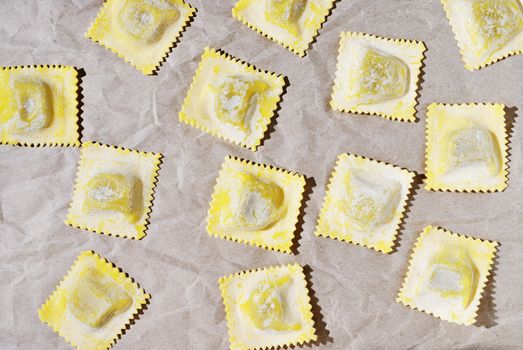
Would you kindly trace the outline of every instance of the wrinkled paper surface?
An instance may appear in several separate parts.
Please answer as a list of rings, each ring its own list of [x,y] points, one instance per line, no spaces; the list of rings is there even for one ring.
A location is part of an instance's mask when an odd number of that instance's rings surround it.
[[[227,331],[217,278],[245,269],[295,262],[310,266],[312,286],[324,329],[320,331],[321,349],[438,349],[459,348],[473,349],[518,348],[523,342],[523,308],[521,268],[523,261],[523,162],[522,155],[523,125],[517,116],[512,137],[509,187],[503,194],[466,194],[417,191],[402,229],[397,251],[387,256],[358,246],[314,236],[314,227],[336,157],[339,153],[349,152],[385,161],[420,173],[424,171],[425,109],[432,102],[496,102],[523,108],[522,56],[513,57],[473,73],[466,71],[442,7],[438,0],[340,0],[306,57],[302,59],[237,22],[231,17],[232,0],[190,0],[199,12],[156,76],[145,76],[111,52],[83,36],[102,5],[102,0],[45,0],[17,1],[1,0],[0,5],[0,65],[55,64],[73,65],[86,71],[82,79],[83,139],[160,153],[164,155],[147,237],[138,242],[74,229],[63,224],[72,191],[79,150],[72,148],[25,148],[0,145],[0,349],[69,349],[67,344],[38,319],[37,311],[82,250],[94,250],[123,269],[153,296],[149,306],[114,349],[228,349]],[[297,171],[315,180],[306,208],[297,255],[287,255],[209,237],[205,230],[206,212],[220,164],[228,154]],[[206,45],[222,49],[261,68],[284,74],[290,82],[283,99],[274,130],[256,154],[179,123],[177,116],[202,53]],[[404,277],[410,252],[419,233],[428,224],[439,225],[450,230],[501,242],[493,285],[482,302],[479,320],[483,327],[454,325],[397,304],[395,298]],[[384,36],[424,40],[428,49],[416,124],[334,112],[328,107],[335,70],[339,33],[346,30],[367,32]]]

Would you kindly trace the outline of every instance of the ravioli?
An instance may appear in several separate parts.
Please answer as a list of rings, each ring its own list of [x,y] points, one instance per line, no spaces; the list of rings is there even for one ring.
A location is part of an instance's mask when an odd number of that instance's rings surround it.
[[[87,32],[85,36],[113,51],[143,73],[148,74],[154,73],[180,36],[196,10],[182,0],[108,0]]]
[[[256,349],[288,346],[301,344],[317,339],[312,318],[310,301],[302,267],[296,264],[242,272],[220,279],[219,283],[226,311],[227,322],[229,329],[231,349]]]
[[[424,56],[425,46],[423,42],[386,39],[366,34],[346,32],[341,34],[338,62],[331,103],[332,108],[339,111],[364,114],[375,114],[389,119],[415,121],[415,108],[417,95],[418,79]]]
[[[242,62],[216,50],[206,48],[201,61],[179,115],[180,121],[226,140],[243,146],[255,151],[260,144],[274,115],[282,95],[285,84],[283,76],[261,71],[248,64]]]
[[[461,324],[470,325],[474,323],[480,302],[482,292],[489,275],[497,249],[498,242],[486,241],[456,234],[437,227],[427,226],[419,237],[410,261],[410,265],[403,285],[398,296],[397,301],[407,306],[433,315],[447,321]]]
[[[260,164],[253,163],[235,158],[227,157],[221,169],[210,205],[207,226],[209,235],[245,243],[269,249],[290,253],[301,204],[305,183],[305,177]]]
[[[152,205],[153,195],[161,159],[161,154],[139,152],[88,142],[83,144],[74,192],[66,220],[66,224],[79,228],[105,234],[119,236],[127,238],[140,239],[144,237]]]
[[[304,56],[309,47],[313,41],[332,8],[335,0],[238,0],[232,11],[233,17],[265,36],[289,49],[300,56]]]
[[[459,45],[465,66],[469,70],[478,69],[511,55],[520,53],[523,49],[523,8],[521,0],[442,0],[443,4]]]
[[[85,251],[80,254],[67,274],[39,310],[39,317],[41,321],[49,325],[53,330],[79,350],[106,350],[114,344],[130,324],[139,310],[143,308],[150,296],[123,272],[93,251]]]
[[[507,138],[504,105],[494,104],[464,104],[458,105],[432,104],[428,107],[427,120],[426,188],[430,190],[471,191],[501,191],[505,188],[508,174],[507,167]]]
[[[20,67],[5,67],[0,70],[0,142],[7,144],[44,146],[49,145],[78,146],[80,136],[78,130],[79,124],[77,102],[78,77],[76,69],[72,67],[54,66],[24,66]]]
[[[402,219],[415,174],[401,168],[370,159],[349,154],[343,154],[338,157],[334,171],[331,177],[316,229],[316,235],[341,240],[371,248],[384,253],[388,253],[392,251],[398,227]]]

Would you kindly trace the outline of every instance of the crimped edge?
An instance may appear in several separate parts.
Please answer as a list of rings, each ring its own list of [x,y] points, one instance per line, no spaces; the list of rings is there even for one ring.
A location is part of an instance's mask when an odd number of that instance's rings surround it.
[[[463,44],[458,38],[457,29],[452,25],[451,18],[451,12],[450,8],[448,4],[448,0],[440,0],[443,6],[446,16],[459,49],[461,58],[467,70],[470,71],[478,70],[502,60],[514,55],[523,54],[523,48],[510,51],[500,55],[491,55],[488,60],[480,64],[474,65],[468,64],[470,63],[466,61],[465,56],[466,48]]]
[[[366,157],[348,153],[338,155],[334,169],[329,179],[326,192],[317,222],[315,230],[315,235],[318,237],[322,237],[329,238],[353,244],[359,246],[369,248],[381,253],[388,254],[393,253],[393,248],[397,240],[400,226],[405,218],[406,210],[409,200],[409,194],[412,190],[416,175],[416,173],[405,168],[382,161]],[[395,169],[399,170],[404,174],[409,176],[410,180],[407,185],[405,196],[397,209],[401,214],[394,228],[394,235],[390,246],[390,250],[380,249],[376,247],[339,236],[334,237],[319,230],[320,225],[325,219],[327,208],[325,207],[325,203],[332,189],[333,180],[338,174],[341,164],[352,157],[371,162],[390,169]]]
[[[179,113],[179,121],[196,128],[208,134],[226,141],[249,149],[255,152],[265,137],[272,119],[276,117],[276,112],[284,94],[285,80],[283,75],[268,71],[259,69],[243,60],[236,58],[220,49],[206,47],[203,54],[190,86]],[[261,116],[258,122],[262,127],[261,137],[251,146],[249,146],[243,142],[236,141],[216,131],[208,129],[186,114],[185,110],[189,104],[192,96],[196,94],[195,85],[200,74],[203,69],[205,62],[211,58],[223,59],[240,65],[250,73],[263,74],[273,83],[279,99],[274,103],[272,115],[268,117]]]
[[[43,70],[57,69],[67,71],[74,71],[73,78],[75,80],[73,93],[74,95],[74,102],[71,103],[74,109],[75,121],[76,128],[74,131],[76,141],[72,142],[35,142],[37,143],[29,142],[13,142],[5,141],[0,139],[0,145],[8,145],[26,147],[78,147],[81,145],[79,128],[80,130],[80,113],[78,103],[78,92],[80,84],[79,70],[75,66],[48,64],[41,64],[37,65],[6,66],[0,68],[2,71],[15,70],[19,70],[36,68],[45,69]]]
[[[296,235],[296,231],[298,230],[298,219],[303,203],[303,198],[306,183],[305,176],[300,174],[273,166],[261,163],[257,163],[237,157],[228,155],[222,164],[213,191],[207,214],[207,221],[206,230],[210,236],[253,246],[283,253],[292,254],[293,241]],[[284,175],[296,182],[299,181],[302,189],[296,201],[299,204],[293,213],[288,212],[287,216],[294,219],[294,225],[292,225],[292,237],[288,243],[288,247],[284,248],[280,248],[269,245],[265,242],[254,240],[247,240],[237,237],[232,237],[225,233],[214,231],[210,225],[210,218],[216,214],[214,208],[215,194],[219,187],[218,179],[224,176],[224,166],[229,162],[235,162],[244,167],[253,167],[268,170],[279,175]]]
[[[503,192],[508,186],[509,165],[510,159],[509,145],[507,116],[505,111],[506,107],[504,104],[494,103],[460,103],[456,104],[448,103],[432,103],[427,107],[426,130],[425,164],[425,173],[426,177],[425,182],[425,189],[431,191],[469,193],[486,193]],[[503,143],[506,147],[505,151],[502,155],[502,159],[504,160],[503,171],[503,181],[500,181],[496,186],[490,187],[460,188],[452,186],[437,186],[430,181],[434,176],[433,172],[429,169],[428,164],[429,155],[434,151],[432,145],[429,141],[433,139],[432,132],[432,128],[430,127],[433,114],[432,110],[436,107],[462,107],[464,106],[470,107],[481,106],[497,107],[502,109],[503,113],[502,117],[504,121],[504,126]]]
[[[150,69],[141,68],[130,59],[116,49],[106,45],[105,43],[93,37],[92,32],[98,24],[100,15],[104,12],[108,10],[109,3],[116,0],[105,0],[104,4],[98,13],[96,18],[91,24],[86,33],[84,34],[85,38],[89,39],[100,45],[106,49],[111,51],[118,56],[145,75],[151,75],[158,70],[164,61],[175,46],[177,42],[192,21],[197,11],[197,9],[189,4],[184,0],[180,1],[186,11],[180,29],[177,33],[162,49],[163,54],[156,63],[150,63],[155,65]]]
[[[334,8],[334,3],[339,0],[330,0],[329,5],[321,8],[324,10],[321,19],[314,30],[310,41],[306,45],[302,50],[293,45],[289,45],[278,39],[268,34],[261,28],[251,23],[243,16],[240,13],[236,8],[240,0],[235,5],[232,10],[232,17],[239,21],[251,29],[257,32],[266,38],[270,40],[279,44],[287,49],[292,52],[303,58],[308,50],[309,50],[319,34],[319,32],[328,18],[331,14]]]
[[[371,116],[379,116],[391,120],[413,122],[417,121],[416,114],[416,108],[419,103],[420,92],[422,79],[421,80],[423,63],[426,57],[425,54],[427,48],[424,42],[414,40],[398,38],[391,38],[379,36],[362,32],[351,32],[349,31],[340,33],[340,42],[338,50],[338,56],[336,68],[336,75],[331,96],[330,105],[333,110],[345,113],[350,113]],[[347,108],[338,106],[334,100],[334,95],[339,91],[338,87],[342,81],[338,76],[337,72],[341,71],[341,56],[343,53],[342,41],[348,36],[357,37],[389,43],[393,45],[407,45],[413,47],[418,46],[420,50],[419,54],[419,58],[416,62],[407,64],[410,68],[415,67],[411,74],[416,79],[416,88],[414,98],[412,102],[411,113],[407,116],[406,114],[388,113],[376,111],[377,112],[366,112],[362,111],[356,107]]]
[[[146,236],[146,232],[150,223],[150,215],[151,215],[154,198],[155,190],[158,180],[158,174],[163,157],[162,153],[146,152],[123,148],[124,147],[107,145],[92,141],[88,141],[83,144],[79,162],[77,167],[76,178],[73,190],[72,198],[74,198],[76,194],[80,190],[77,185],[79,180],[81,167],[84,166],[84,156],[83,147],[93,145],[119,151],[125,154],[133,153],[148,157],[152,157],[154,160],[154,169],[151,178],[148,180],[152,182],[151,189],[144,199],[144,203],[146,203],[144,215],[145,220],[141,231],[138,231],[136,236],[131,236],[117,233],[105,232],[101,230],[97,230],[83,225],[77,225],[74,221],[69,218],[70,212],[72,208],[72,200],[69,206],[68,213],[64,223],[75,228],[88,231],[95,233],[111,236],[131,239],[140,240]]]
[[[407,271],[401,287],[396,298],[396,302],[400,303],[410,308],[433,316],[447,322],[465,325],[471,325],[475,323],[480,304],[483,297],[485,286],[487,283],[491,274],[494,261],[496,257],[498,242],[483,239],[452,232],[441,227],[429,225],[425,227],[419,236],[415,244],[409,259]],[[425,235],[432,230],[436,230],[441,233],[454,238],[475,241],[484,244],[492,245],[492,251],[488,261],[488,267],[485,272],[485,277],[481,283],[477,286],[480,295],[475,306],[473,306],[474,312],[471,319],[466,322],[452,321],[444,319],[430,311],[424,308],[418,307],[404,298],[403,294],[406,287],[406,282],[409,279],[413,269],[413,261],[418,249],[422,246],[422,242]]]
[[[289,347],[293,346],[302,345],[308,342],[317,340],[316,330],[314,320],[314,316],[312,312],[312,305],[310,295],[311,291],[307,287],[307,283],[303,267],[297,263],[273,266],[263,268],[259,268],[238,272],[219,278],[218,283],[225,309],[228,332],[231,349],[236,348],[236,346],[234,331],[237,327],[236,319],[232,317],[231,306],[235,304],[235,301],[230,298],[227,293],[227,285],[231,280],[238,279],[248,278],[250,274],[264,271],[268,273],[274,272],[285,269],[291,273],[298,273],[300,276],[299,280],[303,286],[299,288],[305,290],[306,300],[309,306],[309,308],[304,316],[308,319],[311,332],[302,334],[299,339],[292,342],[269,346],[264,346],[251,349],[254,350],[264,350],[280,348],[285,346]]]
[[[111,348],[123,335],[125,330],[129,328],[138,315],[151,298],[151,295],[144,290],[137,282],[120,268],[97,253],[91,250],[80,252],[75,260],[54,290],[46,299],[39,309],[38,313],[40,321],[49,326],[56,333],[68,343],[79,350],[81,348],[74,342],[65,337],[60,331],[60,329],[50,324],[42,319],[42,310],[51,306],[48,305],[58,292],[58,290],[62,289],[65,280],[68,279],[73,270],[83,258],[92,256],[106,264],[107,268],[111,272],[110,276],[114,279],[130,281],[139,293],[138,305],[134,309],[131,317],[123,324],[121,328],[112,338],[105,349]]]

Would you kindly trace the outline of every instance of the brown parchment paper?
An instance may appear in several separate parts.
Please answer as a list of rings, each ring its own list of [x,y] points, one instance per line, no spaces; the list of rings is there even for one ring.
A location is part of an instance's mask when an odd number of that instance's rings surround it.
[[[0,349],[69,349],[67,344],[38,319],[37,311],[80,252],[91,248],[113,262],[137,280],[153,296],[147,310],[116,345],[114,349],[228,349],[227,331],[217,278],[244,269],[294,262],[310,266],[310,279],[322,320],[319,349],[515,349],[523,347],[523,279],[520,272],[523,266],[523,161],[522,156],[523,124],[516,116],[512,139],[509,187],[503,194],[465,194],[417,191],[402,229],[397,252],[387,256],[358,246],[314,236],[314,227],[336,156],[344,151],[366,156],[424,173],[425,107],[432,102],[497,102],[523,109],[523,56],[512,57],[476,72],[466,72],[442,7],[438,0],[340,0],[306,57],[302,59],[237,22],[231,17],[232,0],[189,0],[199,12],[156,76],[145,76],[111,52],[84,38],[84,33],[102,5],[102,0],[0,0],[0,65],[53,64],[73,65],[86,71],[82,80],[83,139],[164,154],[148,234],[142,241],[133,241],[77,230],[63,224],[71,195],[79,151],[73,148],[41,148],[0,146]],[[221,162],[229,154],[297,171],[315,180],[306,208],[297,255],[287,255],[209,237],[204,228],[208,204]],[[259,67],[286,75],[290,83],[285,94],[273,133],[257,153],[229,144],[178,122],[177,116],[203,50],[207,45],[222,49]],[[480,326],[458,326],[396,304],[395,299],[406,270],[408,258],[417,235],[426,224],[440,225],[450,230],[501,242],[493,285],[480,307]],[[328,106],[335,69],[339,33],[346,30],[367,32],[383,36],[423,40],[428,46],[417,123],[396,122],[374,117],[335,113]]]

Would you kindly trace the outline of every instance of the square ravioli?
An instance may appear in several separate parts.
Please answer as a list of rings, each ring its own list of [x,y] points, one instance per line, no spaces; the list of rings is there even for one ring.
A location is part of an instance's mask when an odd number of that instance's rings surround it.
[[[50,326],[54,331],[79,350],[107,350],[121,337],[123,332],[147,302],[150,297],[142,288],[123,272],[105,259],[90,250],[81,253],[59,285],[38,311],[40,320]]]
[[[180,36],[196,10],[182,0],[107,0],[91,27],[87,30],[86,37],[98,43],[114,52],[143,73],[148,75],[154,73]]]
[[[521,54],[523,50],[523,4],[521,0],[441,0],[454,33],[466,68],[471,71],[478,69],[514,54]]]
[[[336,75],[331,100],[331,107],[335,110],[352,113],[378,115],[389,119],[412,122],[416,120],[415,111],[419,78],[426,48],[424,43],[420,41],[411,41],[400,39],[388,39],[362,33],[345,32],[341,34]]]
[[[508,155],[507,135],[504,106],[500,104],[434,104],[428,106],[427,121],[426,176],[426,189],[463,192],[476,191],[482,192],[501,191],[507,187],[508,169],[507,161]]]
[[[136,239],[144,238],[147,227],[161,159],[161,154],[140,152],[91,142],[83,143],[77,174],[77,177],[72,200],[65,223],[71,226],[91,231],[98,233]]]
[[[330,180],[323,206],[321,210],[315,235],[336,239],[371,248],[384,253],[392,252],[398,228],[404,215],[405,208],[415,175],[414,173],[382,162],[350,154],[343,154],[338,157],[336,166]]]
[[[80,146],[78,98],[77,92],[79,83],[77,68],[69,66],[41,65],[36,66],[2,67],[0,71],[0,143],[27,146]]]
[[[305,276],[302,267],[296,264],[247,271],[220,278],[219,284],[225,307],[231,350],[265,349],[302,344],[317,339],[315,332],[313,317]]]
[[[233,17],[268,38],[282,45],[302,57],[313,41],[322,25],[333,7],[335,0],[239,0],[236,4],[232,11]]]
[[[210,205],[208,216],[207,230],[210,235],[273,250],[290,253],[299,216],[305,184],[305,177],[297,174],[262,164],[258,164],[228,156],[221,167]]]
[[[240,145],[255,151],[260,144],[274,115],[284,90],[285,82],[283,76],[259,70],[252,66],[217,50],[206,48],[190,88],[179,115],[180,121],[200,129],[210,134]]]
[[[397,301],[411,308],[421,311],[450,322],[466,325],[474,324],[484,287],[488,279],[496,252],[498,243],[464,236],[436,227],[428,226],[422,232],[415,245],[406,277],[398,296]]]

